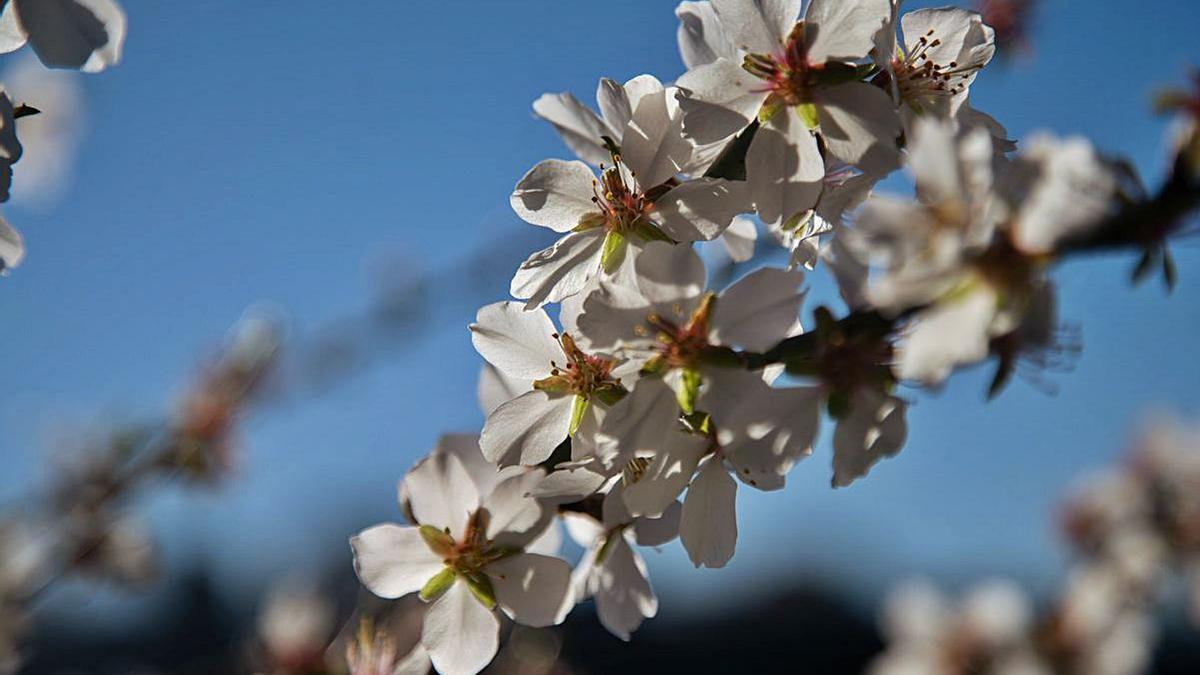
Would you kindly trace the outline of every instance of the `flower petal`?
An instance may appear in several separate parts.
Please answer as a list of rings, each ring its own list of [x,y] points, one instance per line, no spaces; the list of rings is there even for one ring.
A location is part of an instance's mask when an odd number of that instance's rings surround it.
[[[568,232],[580,224],[580,219],[585,215],[598,212],[596,207],[591,201],[595,176],[590,168],[584,162],[550,159],[537,163],[518,183],[510,199],[513,210],[526,222],[562,233]]]
[[[737,49],[727,37],[715,10],[707,0],[698,2],[689,0],[680,3],[674,11],[680,22],[677,32],[677,40],[682,61],[689,70],[711,62],[721,57],[736,58]]]
[[[875,35],[891,17],[891,0],[811,0],[805,12],[807,55],[810,63],[816,64],[834,60],[855,61],[867,55],[874,45]]]
[[[799,16],[801,0],[711,0],[712,5],[731,44],[746,51],[761,54],[773,54],[779,51]]]
[[[595,165],[609,160],[609,154],[602,144],[601,136],[610,132],[599,117],[570,93],[550,94],[546,93],[536,100],[533,105],[534,114],[552,125],[569,149],[581,159]]]
[[[941,383],[955,366],[973,364],[987,357],[991,325],[996,316],[998,299],[994,290],[979,282],[976,287],[960,296],[940,302],[919,314],[917,324],[898,348],[898,374],[901,378],[915,380],[931,385]]]
[[[655,221],[668,236],[679,242],[706,241],[716,238],[727,228],[736,215],[750,210],[750,200],[743,181],[730,181],[718,178],[697,178],[683,183],[671,189],[656,202]]]
[[[469,475],[457,458],[445,453],[433,453],[416,464],[405,476],[403,484],[409,506],[418,524],[434,526],[439,529],[448,528],[451,535],[457,538],[463,534],[469,515],[479,507],[479,494]]]
[[[755,118],[767,94],[760,91],[762,82],[741,68],[740,64],[731,59],[721,58],[715,61],[690,70],[677,80],[676,85],[681,91],[679,103],[684,115],[684,134],[701,145],[719,142],[746,128]]]
[[[526,309],[539,307],[547,303],[558,302],[582,290],[590,279],[595,277],[599,270],[604,230],[598,229],[568,234],[550,247],[534,253],[520,267],[511,281],[510,292],[516,298],[527,299]]]
[[[690,245],[673,245],[663,242],[652,242],[647,245],[635,265],[639,290],[649,303],[656,305],[679,304],[686,307],[680,311],[690,313],[692,306],[705,290],[706,276],[703,261]]]
[[[832,483],[834,487],[842,487],[865,475],[875,463],[884,458],[893,456],[901,450],[907,436],[906,403],[901,399],[868,390],[860,390],[855,396],[848,416],[838,421],[833,438],[834,455]]]
[[[710,458],[702,467],[689,488],[683,504],[680,522],[680,539],[695,567],[722,568],[733,555],[736,544],[737,532],[735,501],[737,485],[718,458]]]
[[[758,235],[756,226],[753,221],[746,217],[738,216],[731,221],[730,225],[722,234],[719,239],[731,261],[737,263],[746,262],[753,257],[755,244]]]
[[[24,46],[28,40],[28,36],[18,17],[17,2],[10,0],[6,0],[0,10],[0,53],[10,53]]]
[[[805,295],[801,288],[804,278],[803,272],[796,270],[791,271],[770,267],[762,267],[747,275],[722,292],[717,299],[710,324],[710,340],[716,343],[756,351],[764,351],[783,339],[800,333],[799,311]]]
[[[0,216],[0,274],[8,269],[17,267],[24,257],[25,251],[23,240],[19,232]]]
[[[500,623],[494,612],[485,608],[473,595],[461,577],[452,587],[430,606],[426,613],[421,635],[421,642],[427,650],[436,670],[444,675],[472,675],[482,670],[494,657],[498,649]]]
[[[610,547],[603,562],[592,570],[590,587],[596,602],[597,615],[602,625],[614,635],[628,642],[631,633],[639,627],[644,619],[652,617],[657,613],[658,603],[649,582],[645,564],[624,535],[615,535],[619,537]]]
[[[754,203],[760,218],[770,227],[780,227],[794,217],[815,207],[822,192],[825,165],[817,146],[816,138],[790,110],[782,110],[776,114],[769,124],[758,131],[747,153],[746,162],[746,174],[750,198]]]
[[[817,107],[821,133],[831,154],[841,160],[869,173],[885,174],[899,165],[899,153],[895,142],[901,131],[900,119],[888,94],[878,87],[860,82],[851,82],[821,90]]]
[[[656,517],[661,516],[689,484],[700,460],[710,447],[707,438],[685,432],[668,423],[664,423],[665,432],[661,436],[661,440],[643,474],[636,482],[626,485],[623,494],[625,505],[630,515]]]
[[[534,389],[500,406],[489,415],[482,430],[480,443],[485,457],[490,461],[503,466],[518,464],[530,466],[540,463],[550,456],[556,446],[568,436],[574,396],[561,394],[552,395]]]
[[[571,577],[571,567],[564,561],[555,557],[527,553],[523,553],[502,559],[487,566],[484,570],[492,582],[499,605],[514,621],[527,626],[541,627],[560,624],[574,601],[570,593]]]
[[[526,311],[520,303],[508,301],[486,305],[478,311],[475,322],[469,326],[473,345],[483,358],[500,369],[503,374],[512,378],[531,382],[548,376],[552,370],[551,361],[562,361],[563,352],[555,337],[558,331],[544,310],[539,309]]]
[[[543,478],[542,470],[533,470],[509,477],[497,484],[492,493],[485,498],[482,505],[488,511],[487,538],[500,546],[524,547],[542,534],[550,522],[552,515],[539,501],[529,494]]]
[[[490,363],[485,362],[481,368],[477,388],[477,396],[480,407],[486,417],[500,405],[524,393],[529,385],[529,380],[516,380],[505,375],[500,370]]]
[[[638,184],[644,189],[660,185],[680,172],[691,158],[693,145],[682,136],[682,114],[674,102],[674,94],[663,90],[642,97],[624,130],[621,142],[621,158],[634,173]]]
[[[354,557],[354,567],[359,580],[373,593],[384,598],[394,599],[420,590],[430,578],[439,573],[445,567],[445,563],[431,551],[416,527],[409,527],[392,524],[382,524],[367,529],[350,539]]]
[[[678,536],[682,506],[679,501],[673,501],[663,512],[661,516],[653,518],[645,517],[636,519],[633,526],[636,542],[642,546],[660,546],[672,540]]]
[[[119,62],[126,31],[126,16],[115,0],[45,0],[13,2],[9,4],[16,4],[20,21],[28,36],[29,42],[43,63],[50,67],[79,69],[88,72],[98,72]]]

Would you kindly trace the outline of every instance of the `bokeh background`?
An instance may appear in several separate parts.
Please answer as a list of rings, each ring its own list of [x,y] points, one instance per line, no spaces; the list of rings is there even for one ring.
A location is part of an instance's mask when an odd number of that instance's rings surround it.
[[[56,627],[55,640],[84,651],[74,673],[132,664],[184,597],[202,596],[213,616],[249,616],[266,587],[286,573],[350,575],[348,536],[367,525],[396,518],[395,481],[444,432],[477,430],[483,421],[474,396],[479,364],[466,328],[478,306],[505,298],[509,276],[526,254],[549,243],[550,234],[521,222],[507,206],[511,187],[534,162],[570,153],[529,107],[542,92],[571,91],[590,105],[598,78],[654,74],[666,82],[680,75],[672,0],[409,2],[124,2],[130,27],[123,64],[94,77],[55,73],[51,83],[5,76],[14,95],[47,110],[54,161],[30,168],[41,149],[32,141],[17,166],[9,217],[24,233],[29,256],[0,288],[4,348],[0,352],[0,498],[6,505],[37,496],[53,472],[57,453],[100,428],[163,414],[199,360],[250,307],[267,307],[286,318],[295,374],[282,394],[248,421],[235,475],[216,490],[156,491],[134,504],[164,549],[164,578],[137,593],[68,583],[42,600],[39,623]],[[734,642],[752,618],[767,646],[791,654],[796,635],[843,637],[842,660],[815,661],[810,672],[842,672],[876,650],[873,618],[885,589],[904,577],[929,576],[951,589],[984,576],[1009,575],[1043,596],[1061,579],[1064,552],[1055,532],[1055,505],[1077,477],[1115,458],[1147,410],[1197,415],[1196,327],[1200,325],[1200,254],[1193,239],[1174,247],[1181,279],[1172,297],[1156,281],[1130,288],[1131,258],[1113,257],[1070,263],[1059,272],[1063,319],[1080,330],[1083,349],[1070,373],[1030,373],[989,404],[983,400],[991,369],[968,370],[936,393],[911,391],[910,438],[902,453],[847,489],[831,490],[828,444],[795,468],[783,493],[739,490],[739,553],[724,570],[695,570],[677,544],[646,555],[662,609],[628,647],[575,620],[572,629],[606,654],[593,668],[663,649],[679,634]],[[1035,9],[1026,47],[1002,54],[972,87],[973,105],[998,117],[1018,139],[1038,129],[1086,136],[1104,151],[1128,156],[1151,185],[1165,170],[1164,124],[1148,105],[1156,87],[1179,82],[1200,58],[1200,5],[1190,0],[1044,0]],[[225,633],[198,620],[184,626],[206,650],[235,647]],[[810,275],[813,301],[832,301],[831,285],[820,270]],[[46,673],[72,661],[66,649],[40,662]],[[733,648],[691,672],[718,672]],[[901,177],[881,189],[905,190]]]

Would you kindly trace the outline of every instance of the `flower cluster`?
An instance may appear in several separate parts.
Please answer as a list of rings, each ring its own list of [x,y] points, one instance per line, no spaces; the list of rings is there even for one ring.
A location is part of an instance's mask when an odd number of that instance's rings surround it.
[[[400,497],[414,527],[379,526],[354,537],[355,566],[364,585],[385,598],[416,592],[431,605],[421,641],[440,672],[476,672],[495,655],[499,613],[535,627],[560,621],[574,604],[592,597],[603,626],[624,640],[658,608],[638,546],[660,546],[677,537],[696,566],[722,567],[736,551],[736,487],[778,491],[795,463],[811,454],[825,413],[833,421],[832,485],[847,486],[905,445],[907,404],[897,385],[938,386],[956,369],[997,357],[996,391],[1019,362],[1047,365],[1072,348],[1062,340],[1050,267],[1067,252],[1123,245],[1160,250],[1174,219],[1200,202],[1194,179],[1170,198],[1186,205],[1164,214],[1122,163],[1102,156],[1083,139],[1033,135],[1018,150],[999,122],[970,105],[970,88],[995,54],[995,32],[977,12],[949,7],[903,13],[895,0],[809,0],[802,12],[801,0],[714,0],[680,3],[678,41],[686,72],[670,85],[651,75],[599,81],[594,111],[570,93],[545,94],[532,106],[578,158],[540,161],[516,185],[510,205],[524,221],[562,235],[519,265],[509,289],[513,298],[480,308],[469,330],[484,364],[478,391],[486,419],[479,437],[449,437],[404,478]],[[735,262],[750,260],[757,240],[758,221],[786,251],[786,266],[762,265],[727,285],[714,283],[696,247],[721,239]],[[839,320],[828,307],[816,307],[807,332],[800,325],[805,272],[820,265],[831,273],[850,312]],[[556,513],[586,551],[569,582],[566,563],[537,548]],[[871,194],[876,183],[903,166],[914,181],[914,200]],[[1174,97],[1171,109],[1192,109]]]
[[[1065,502],[1061,519],[1063,537],[1073,550],[1074,560],[1061,592],[1043,615],[1037,616],[1029,599],[1013,583],[990,580],[968,593],[956,606],[926,583],[907,583],[894,591],[885,606],[883,625],[890,646],[872,665],[871,675],[895,675],[919,672],[949,675],[972,673],[1008,674],[1093,673],[1104,675],[1136,675],[1148,667],[1156,634],[1155,610],[1174,587],[1187,586],[1194,625],[1200,625],[1200,479],[1200,429],[1161,419],[1140,436],[1124,464],[1088,478]]]

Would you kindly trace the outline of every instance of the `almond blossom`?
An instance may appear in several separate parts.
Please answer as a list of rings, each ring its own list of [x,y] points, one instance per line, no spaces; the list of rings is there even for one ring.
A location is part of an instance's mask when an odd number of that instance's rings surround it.
[[[563,517],[568,532],[575,541],[586,549],[583,557],[573,573],[576,601],[581,602],[589,598],[595,599],[598,619],[612,634],[626,641],[646,618],[652,618],[657,613],[658,601],[651,587],[645,563],[633,546],[659,546],[667,543],[678,535],[680,508],[678,502],[656,518],[631,516],[625,507],[622,483],[616,483],[604,499],[600,523],[586,514],[566,512]]]
[[[558,444],[568,437],[576,437],[573,453],[577,460],[590,454],[586,449],[603,415],[603,410],[625,395],[625,383],[636,376],[636,365],[600,355],[585,353],[571,333],[558,331],[542,308],[526,311],[517,302],[500,302],[482,308],[470,328],[475,348],[507,381],[520,388],[518,395],[490,410],[481,437],[484,458],[503,466],[515,464],[534,465],[546,460]]]
[[[1056,245],[1099,221],[1111,208],[1118,183],[1113,171],[1083,141],[1034,138],[1027,150],[993,176],[991,138],[984,128],[956,131],[948,124],[924,118],[917,122],[909,160],[916,179],[918,203],[873,196],[857,216],[857,224],[870,240],[876,258],[886,265],[883,276],[867,291],[871,303],[888,313],[921,307],[898,355],[899,376],[933,384],[940,383],[955,366],[977,362],[987,356],[991,340],[1016,331],[1042,283],[1045,265]]]
[[[523,472],[500,481],[489,494],[481,494],[460,461],[449,452],[435,452],[415,466],[404,479],[402,492],[415,526],[384,524],[369,528],[351,539],[356,571],[362,583],[379,597],[396,598],[418,591],[422,600],[432,603],[425,617],[421,641],[436,668],[443,673],[476,673],[489,663],[497,651],[500,622],[494,610],[498,608],[514,620],[529,626],[553,625],[562,621],[569,598],[570,568],[563,560],[525,550],[549,525],[551,514],[537,500],[526,496],[539,472]]]
[[[690,21],[687,40],[681,40],[690,69],[677,83],[683,93],[684,133],[699,144],[718,142],[740,132],[756,119],[765,124],[753,138],[746,156],[746,176],[752,201],[764,223],[790,229],[794,220],[813,207],[819,195],[825,168],[814,132],[819,132],[825,147],[837,159],[878,174],[893,169],[899,160],[895,142],[900,132],[898,117],[884,90],[862,81],[857,63],[871,51],[873,37],[889,16],[888,0],[856,0],[839,4],[829,0],[812,0],[798,24],[799,0],[763,4],[746,0],[718,0],[711,3],[711,11],[680,8],[681,21]]]
[[[599,278],[618,279],[627,277],[641,248],[650,241],[688,242],[713,239],[724,231],[736,215],[747,210],[742,183],[716,178],[698,178],[681,182],[673,178],[678,169],[663,144],[677,142],[659,125],[665,121],[657,104],[658,96],[643,97],[619,153],[612,149],[612,166],[602,167],[599,180],[585,163],[578,161],[546,160],[533,167],[517,185],[510,201],[517,214],[527,222],[564,234],[555,244],[528,257],[515,274],[509,290],[515,298],[527,299],[526,309],[560,301],[582,291],[589,282]],[[655,120],[640,128],[642,114]]]

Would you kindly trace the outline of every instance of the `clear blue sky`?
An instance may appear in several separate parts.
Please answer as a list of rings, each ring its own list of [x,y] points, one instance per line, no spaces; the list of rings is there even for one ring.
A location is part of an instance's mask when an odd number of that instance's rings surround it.
[[[547,240],[508,211],[507,196],[516,180],[536,161],[569,153],[528,108],[541,92],[570,90],[589,102],[600,75],[623,79],[648,71],[666,81],[680,75],[672,1],[538,2],[125,2],[131,28],[122,65],[85,81],[89,129],[67,197],[49,211],[22,209],[19,164],[8,216],[26,234],[29,256],[0,286],[5,391],[0,400],[0,496],[21,494],[36,486],[48,439],[62,423],[153,415],[167,406],[176,385],[248,305],[267,300],[287,310],[297,334],[368,303],[372,264],[383,257],[417,271],[463,271],[486,259],[494,286],[441,288],[425,336],[322,399],[297,399],[250,424],[240,476],[217,495],[160,496],[143,504],[172,561],[203,551],[232,582],[336,558],[350,564],[344,537],[364,526],[395,517],[394,486],[400,474],[444,432],[476,429],[481,422],[474,395],[478,362],[465,329],[479,305],[503,298],[520,253]],[[785,493],[741,492],[739,554],[725,571],[694,571],[677,545],[648,556],[668,614],[697,598],[791,575],[832,576],[847,588],[874,593],[899,575],[926,573],[953,578],[1012,572],[1042,586],[1052,579],[1059,552],[1048,516],[1071,477],[1114,456],[1145,409],[1159,407],[1197,414],[1195,331],[1200,324],[1200,258],[1195,241],[1176,246],[1181,284],[1170,299],[1155,282],[1131,291],[1126,282],[1132,259],[1112,258],[1069,265],[1061,274],[1063,316],[1083,329],[1084,351],[1073,373],[1052,376],[1061,393],[1050,398],[1019,380],[992,405],[982,402],[988,371],[959,375],[940,395],[912,391],[911,435],[904,452],[849,489],[831,491],[828,445],[795,468]],[[1031,56],[988,68],[972,90],[976,106],[997,116],[1018,138],[1035,129],[1084,134],[1106,151],[1128,154],[1152,182],[1163,168],[1162,122],[1151,117],[1147,99],[1157,85],[1182,81],[1187,64],[1200,63],[1200,4],[1188,0],[1139,2],[1048,0],[1038,13]],[[489,247],[510,234],[519,245],[488,254]]]

